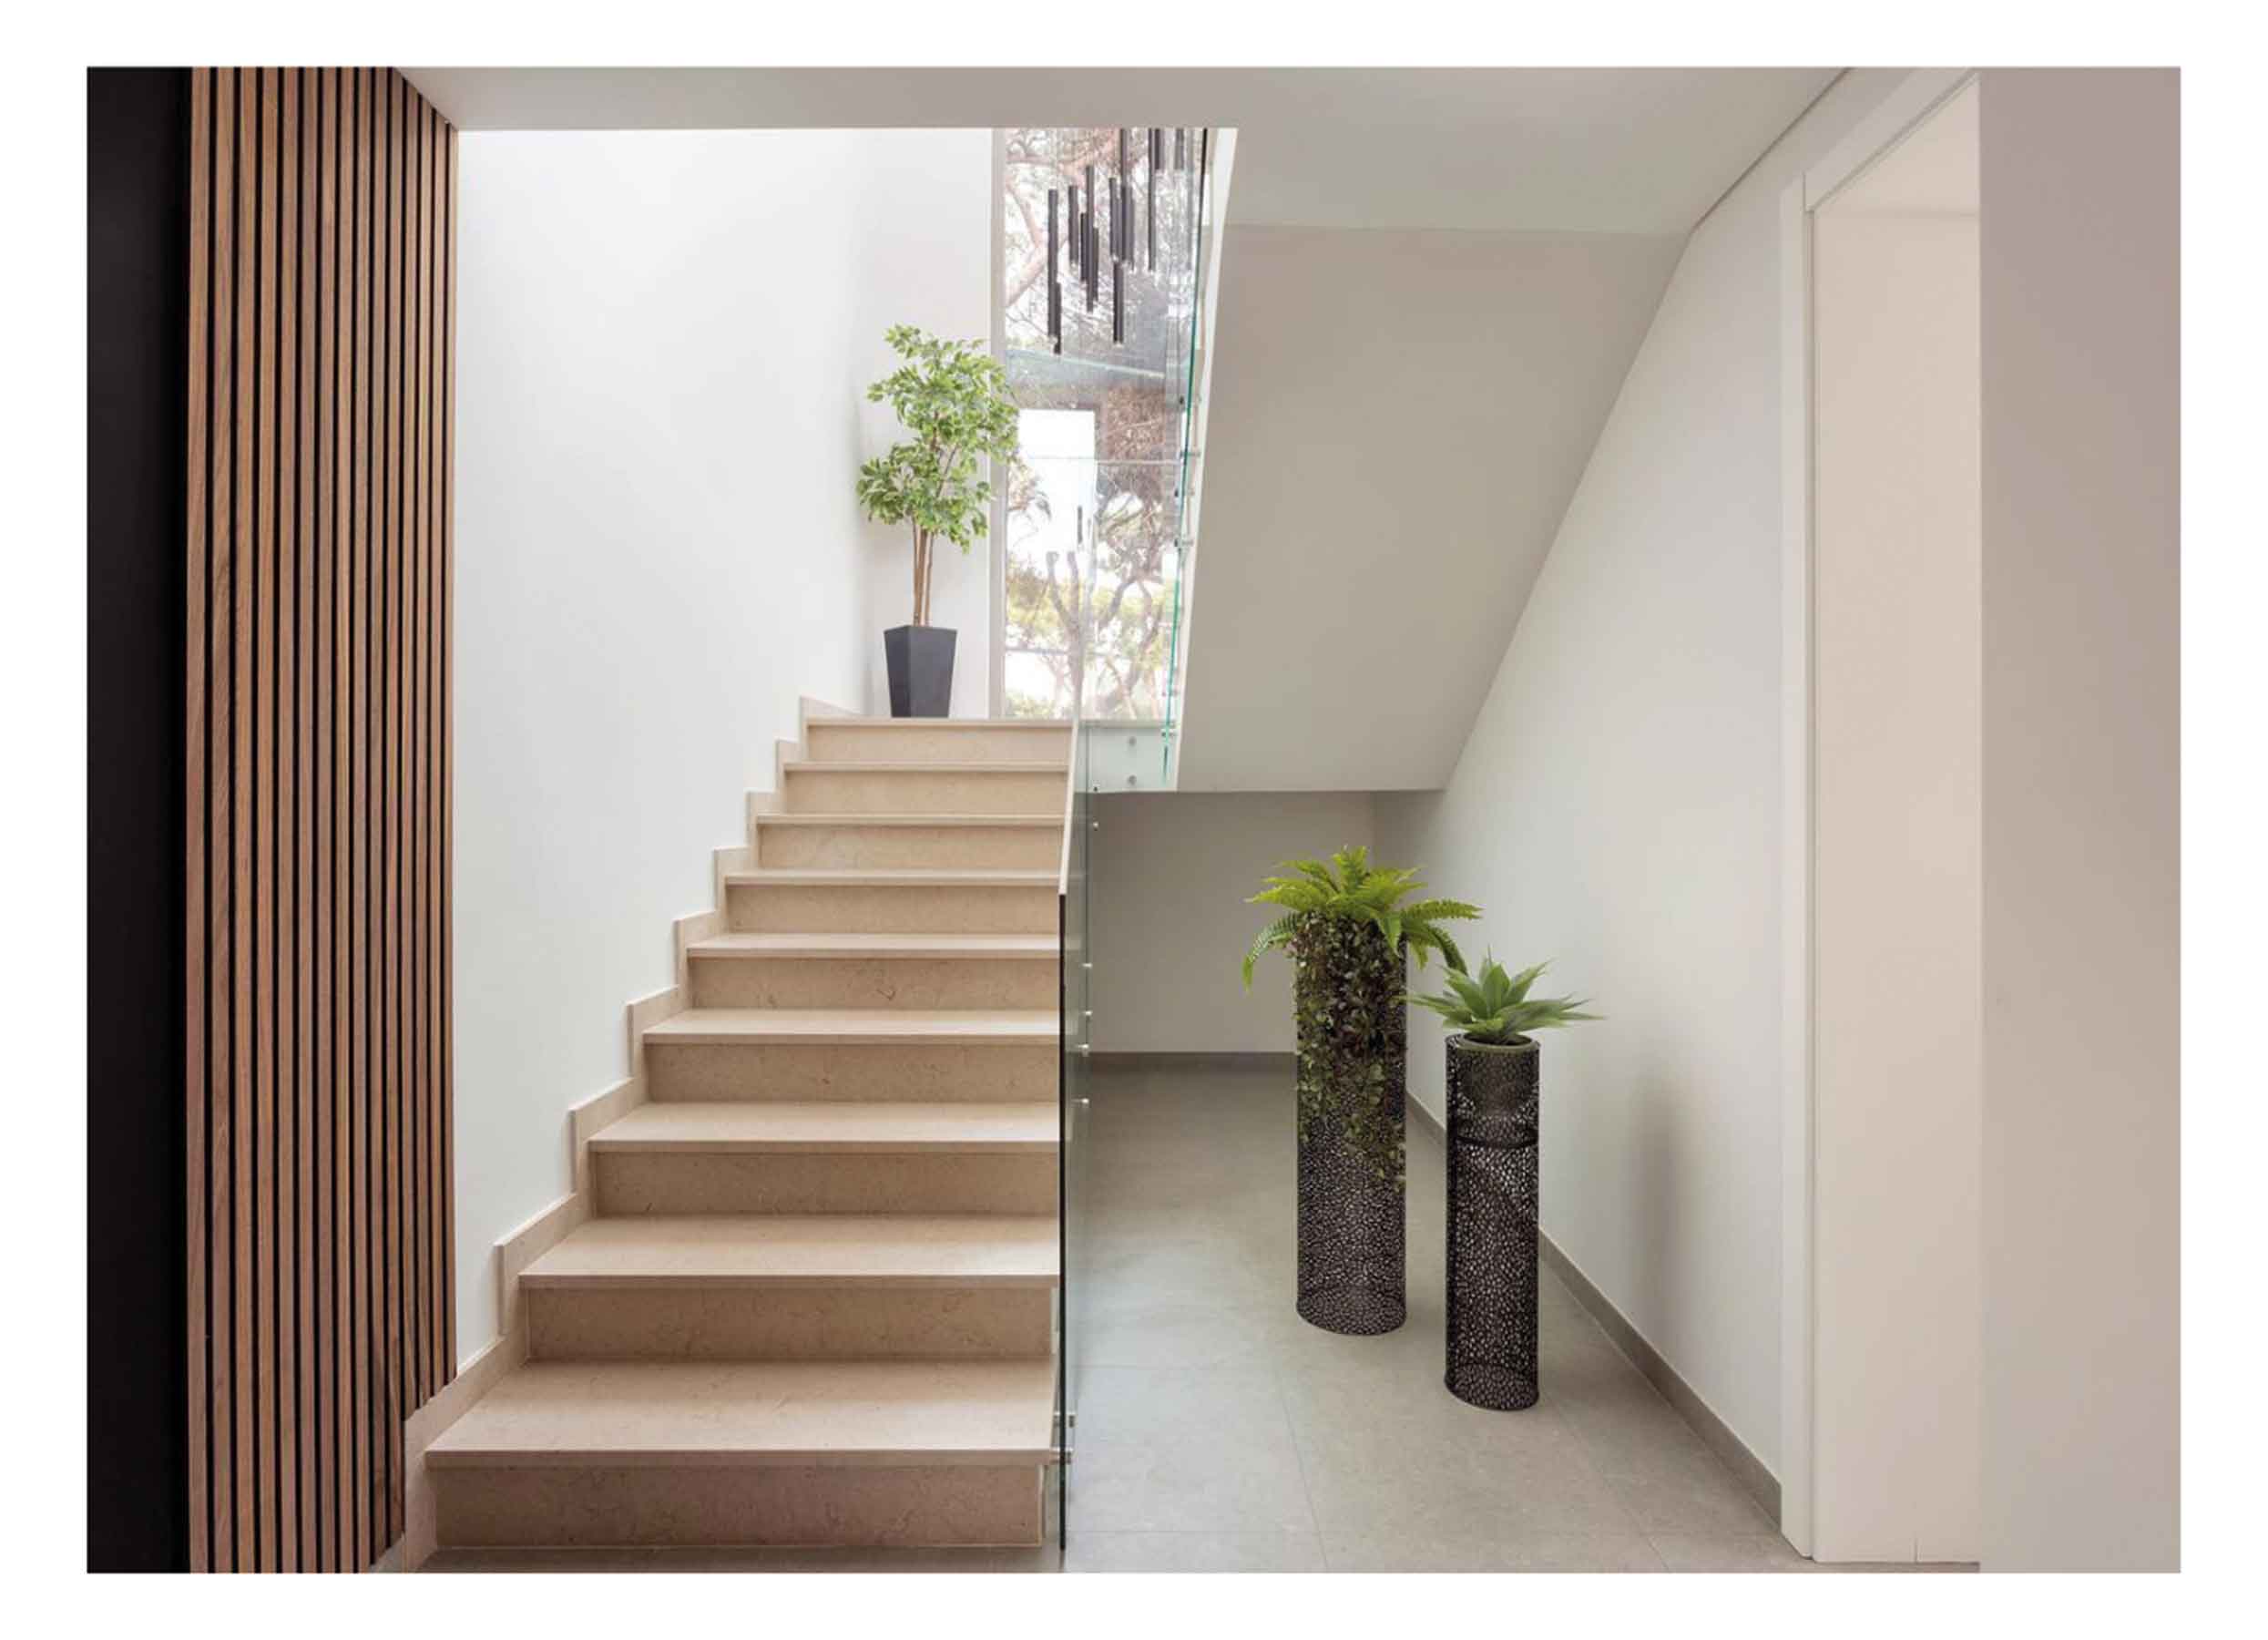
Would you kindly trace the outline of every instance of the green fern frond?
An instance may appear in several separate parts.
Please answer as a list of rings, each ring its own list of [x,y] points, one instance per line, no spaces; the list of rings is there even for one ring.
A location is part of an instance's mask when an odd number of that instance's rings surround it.
[[[1242,960],[1242,979],[1245,989],[1249,990],[1256,963],[1262,955],[1288,942],[1299,920],[1299,914],[1292,914],[1280,918],[1264,928],[1256,937]]]
[[[1405,917],[1430,921],[1476,919],[1482,915],[1480,907],[1470,903],[1450,898],[1435,898],[1420,901],[1404,907]],[[1414,888],[1422,885],[1412,884]]]
[[[1448,898],[1414,899],[1425,887],[1414,868],[1373,866],[1365,845],[1349,845],[1333,853],[1327,861],[1303,857],[1282,861],[1250,903],[1277,906],[1294,917],[1319,914],[1377,927],[1390,948],[1414,952],[1422,969],[1434,953],[1439,952],[1453,969],[1462,970],[1465,962],[1454,940],[1437,926],[1439,920],[1476,918],[1480,909],[1467,902]],[[1252,958],[1285,942],[1280,938],[1268,946],[1256,946],[1246,963],[1247,984]]]

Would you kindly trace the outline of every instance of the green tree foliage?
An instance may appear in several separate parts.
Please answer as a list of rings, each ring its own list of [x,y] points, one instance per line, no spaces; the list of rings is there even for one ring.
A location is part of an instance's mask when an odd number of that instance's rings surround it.
[[[887,402],[912,436],[862,465],[856,494],[868,517],[880,523],[910,525],[914,538],[913,624],[929,624],[932,547],[939,536],[967,551],[988,529],[992,490],[982,464],[989,458],[1013,463],[1017,454],[1017,409],[1008,394],[1006,374],[982,343],[941,340],[914,326],[900,324],[885,331],[885,340],[904,363],[867,390],[869,402]]]
[[[1542,962],[1510,977],[1492,955],[1486,958],[1477,979],[1453,968],[1446,977],[1447,989],[1435,996],[1405,995],[1405,1001],[1432,1010],[1473,1042],[1488,1045],[1508,1045],[1527,1040],[1526,1033],[1536,1030],[1559,1028],[1577,1021],[1597,1020],[1603,1016],[1578,1011],[1589,1000],[1571,998],[1532,999],[1527,992],[1548,965]]]

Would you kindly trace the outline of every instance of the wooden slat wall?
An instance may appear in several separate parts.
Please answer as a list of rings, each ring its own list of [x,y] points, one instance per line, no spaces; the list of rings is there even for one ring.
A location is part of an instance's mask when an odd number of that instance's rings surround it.
[[[189,302],[187,997],[190,1560],[197,1570],[367,1569],[404,1530],[403,1423],[454,1374],[449,923],[455,131],[390,69],[197,69],[192,81]]]

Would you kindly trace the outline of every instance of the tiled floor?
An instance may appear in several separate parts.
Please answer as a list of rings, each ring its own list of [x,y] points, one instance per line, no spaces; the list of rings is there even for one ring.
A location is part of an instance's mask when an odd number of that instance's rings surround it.
[[[1527,1412],[1490,1412],[1460,1403],[1442,1388],[1444,1215],[1442,1148],[1424,1123],[1411,1122],[1407,1322],[1393,1335],[1362,1339],[1322,1332],[1295,1316],[1292,1092],[1281,1073],[1142,1071],[1096,1078],[1083,1209],[1091,1259],[1074,1262],[1072,1300],[1084,1340],[1069,1513],[1072,1569],[1641,1570],[1803,1566],[1742,1486],[1548,1272],[1541,1311],[1544,1399]]]
[[[1068,1571],[1811,1571],[1734,1478],[1548,1272],[1541,1309],[1543,1399],[1524,1413],[1486,1412],[1456,1400],[1442,1387],[1444,1215],[1442,1148],[1421,1122],[1410,1124],[1409,1319],[1395,1334],[1360,1339],[1323,1333],[1295,1317],[1292,1092],[1281,1073],[1141,1071],[1095,1078],[1071,1274],[1078,1422],[1070,1481]],[[432,1569],[1048,1571],[1059,1565],[1055,1552],[651,1552],[587,1555],[444,1553]]]

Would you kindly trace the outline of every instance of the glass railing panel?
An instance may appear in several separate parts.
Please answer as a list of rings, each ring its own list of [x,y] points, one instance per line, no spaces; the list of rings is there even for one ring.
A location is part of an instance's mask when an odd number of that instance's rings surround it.
[[[1185,538],[1193,464],[1192,401],[1211,133],[1200,128],[1011,128],[1001,132],[1005,191],[1002,302],[1005,366],[1020,407],[1023,459],[1005,487],[1003,539],[1003,702],[1008,715],[1167,723],[1173,719],[1178,638],[1187,590]]]
[[[1092,942],[1089,912],[1092,842],[1097,833],[1092,814],[1088,725],[1074,718],[1058,905],[1060,963],[1059,1184],[1059,1282],[1057,1293],[1057,1446],[1061,1458],[1047,1491],[1051,1511],[1050,1536],[1059,1544],[1068,1542],[1070,1471],[1076,1449],[1078,1382],[1088,1330],[1087,1307],[1093,1289],[1088,1276],[1091,1245],[1089,1211]]]

